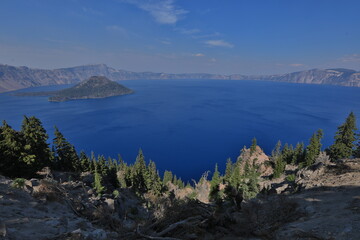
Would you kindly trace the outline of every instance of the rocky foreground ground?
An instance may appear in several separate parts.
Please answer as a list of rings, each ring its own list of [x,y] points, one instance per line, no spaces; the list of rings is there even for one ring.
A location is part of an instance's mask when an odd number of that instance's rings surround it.
[[[91,186],[93,180],[91,175],[84,174],[79,178],[63,173],[59,173],[39,179],[28,180],[20,187],[10,179],[0,176],[0,239],[32,240],[37,239],[200,239],[328,239],[360,239],[360,159],[350,159],[335,163],[319,163],[308,168],[297,171],[295,181],[290,182],[283,178],[276,181],[263,181],[263,186],[266,190],[256,198],[249,201],[243,201],[239,207],[225,203],[219,206],[202,202],[198,200],[175,200],[178,196],[154,199],[150,196],[137,196],[128,189],[120,190],[116,196],[110,195],[96,196]],[[294,171],[289,165],[288,171]],[[207,183],[202,187],[206,189]]]

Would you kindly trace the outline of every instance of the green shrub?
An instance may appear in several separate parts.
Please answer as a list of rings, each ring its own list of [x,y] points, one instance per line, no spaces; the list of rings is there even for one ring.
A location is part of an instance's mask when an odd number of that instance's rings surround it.
[[[25,181],[27,181],[23,178],[17,178],[12,182],[11,186],[15,188],[23,188],[25,185]]]
[[[118,190],[114,190],[113,193],[114,197],[117,198],[120,196],[120,192]]]
[[[286,180],[290,182],[295,182],[296,176],[293,174],[286,176]]]
[[[193,200],[197,199],[197,193],[194,191],[190,193],[186,196],[190,199]]]

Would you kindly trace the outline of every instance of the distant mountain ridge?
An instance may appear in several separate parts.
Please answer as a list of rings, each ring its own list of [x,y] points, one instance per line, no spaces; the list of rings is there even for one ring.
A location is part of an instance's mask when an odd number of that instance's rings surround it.
[[[360,72],[349,69],[314,69],[286,74],[270,75],[245,75],[237,74],[227,75],[217,74],[195,73],[174,74],[166,73],[142,72],[134,72],[122,70],[117,70],[104,64],[87,65],[74,67],[49,70],[45,69],[39,69],[24,67],[18,67],[0,64],[0,93],[30,87],[50,85],[71,84],[78,83],[93,76],[104,76],[114,81],[125,80],[148,79],[208,79],[231,80],[251,80],[274,81],[295,83],[318,84],[326,84],[355,87],[360,87]]]

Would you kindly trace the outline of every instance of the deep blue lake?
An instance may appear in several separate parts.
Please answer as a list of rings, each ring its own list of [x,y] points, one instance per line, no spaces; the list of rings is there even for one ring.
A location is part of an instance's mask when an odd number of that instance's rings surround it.
[[[244,145],[250,146],[252,137],[256,137],[260,146],[269,154],[279,139],[292,144],[302,141],[306,144],[314,131],[322,127],[325,133],[323,143],[325,147],[331,145],[337,128],[352,110],[360,118],[360,88],[251,81],[203,80],[134,80],[120,82],[136,92],[131,95],[103,99],[81,100],[58,103],[48,102],[46,97],[16,97],[8,93],[0,94],[0,120],[6,120],[14,129],[19,129],[24,115],[40,117],[52,140],[53,134],[53,126],[56,125],[69,141],[76,146],[77,151],[83,150],[116,158],[119,152],[125,161],[132,163],[135,159],[139,148],[142,148],[146,159],[155,161],[161,173],[166,169],[171,170],[183,179],[198,179],[205,170],[212,170],[216,162],[219,164],[220,170],[224,170],[226,159],[230,157],[235,160]],[[70,86],[53,86],[20,90],[24,91],[44,91],[64,88]]]

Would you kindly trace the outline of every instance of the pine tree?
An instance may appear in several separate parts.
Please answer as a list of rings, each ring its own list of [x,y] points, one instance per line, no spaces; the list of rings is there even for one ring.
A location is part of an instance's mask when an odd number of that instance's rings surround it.
[[[133,187],[135,191],[145,192],[147,190],[146,187],[146,181],[145,177],[147,169],[146,170],[146,166],[145,159],[143,153],[141,149],[139,149],[139,152],[137,156],[136,160],[132,169],[132,178],[131,176],[132,182],[132,187]]]
[[[357,141],[357,146],[355,152],[355,157],[360,158],[360,134],[357,134],[357,138],[358,136]]]
[[[176,175],[174,175],[173,178],[172,183],[175,185],[177,185],[177,181],[178,179]]]
[[[106,160],[104,156],[103,155],[99,155],[98,157],[97,164],[99,173],[103,176],[106,176],[108,172],[108,168]]]
[[[55,127],[55,137],[53,141],[54,146],[55,150],[55,168],[59,170],[66,171],[75,171],[79,160],[78,156],[73,145],[72,145],[67,141],[63,135],[58,129],[59,128]]]
[[[163,183],[165,186],[168,182],[172,182],[173,178],[173,175],[171,171],[169,171],[165,170],[163,177]]]
[[[281,144],[280,140],[279,140],[276,145],[273,151],[272,150],[272,155],[271,157],[275,165],[274,170],[273,177],[276,178],[280,177],[282,173],[283,173],[285,169],[286,163],[283,159],[283,158],[281,150]]]
[[[80,154],[79,158],[81,167],[81,172],[91,171],[91,164],[90,159],[89,159],[84,151],[81,151]]]
[[[180,189],[184,188],[184,183],[181,178],[178,178],[176,182],[176,184]]]
[[[257,166],[253,166],[255,165],[251,166],[248,172],[246,174],[246,184],[243,184],[242,187],[243,198],[246,199],[250,199],[256,197],[256,196],[259,192],[259,187],[258,183],[259,181],[258,179],[260,175],[257,171]]]
[[[356,118],[353,112],[351,112],[342,125],[338,127],[338,131],[336,132],[335,139],[335,144],[331,145],[329,150],[328,151],[331,160],[335,161],[336,160],[344,158],[348,158],[350,157],[354,154],[355,146],[356,135],[355,131],[357,130],[356,125]]]
[[[216,201],[220,199],[220,194],[219,196],[220,189],[219,191],[220,178],[220,174],[218,170],[218,166],[216,163],[215,168],[212,178],[210,182],[210,190],[209,197],[211,201]]]
[[[128,186],[127,182],[131,182],[130,179],[130,172],[132,172],[128,170],[128,166],[127,165],[121,157],[119,154],[118,159],[119,162],[118,167],[117,176],[119,184],[121,188],[125,188],[129,186],[131,185],[129,184]]]
[[[46,166],[50,166],[51,162],[51,157],[49,145],[47,144],[48,136],[45,129],[44,129],[40,120],[34,117],[27,118],[29,117],[24,116],[23,125],[22,123],[21,132],[24,142],[23,141],[24,147],[24,152],[23,154],[27,157],[23,159],[28,167],[26,168],[30,174],[34,173],[39,170]]]
[[[292,162],[295,152],[292,145],[290,145],[290,146],[286,143],[283,148],[282,151],[283,160],[287,163],[290,164]]]
[[[7,176],[12,177],[22,176],[23,172],[22,171],[26,168],[26,164],[21,160],[24,156],[23,150],[23,142],[21,134],[13,129],[8,125],[6,121],[3,121],[3,124],[1,128],[0,145],[0,157],[1,155],[0,164],[0,171],[3,175]]]
[[[225,182],[229,182],[231,178],[234,166],[233,168],[233,164],[230,158],[227,159],[225,174],[224,179]]]
[[[304,144],[302,143],[297,143],[296,148],[295,146],[294,153],[292,159],[291,164],[299,164],[305,161]]]
[[[117,188],[121,185],[120,184],[117,177],[117,163],[115,159],[114,160],[109,157],[107,163],[107,169],[106,180],[114,187],[112,188]]]
[[[279,139],[275,146],[273,150],[272,151],[271,156],[273,156],[273,157],[281,155],[281,149],[282,145],[280,140]]]
[[[320,129],[315,133],[313,134],[310,140],[310,142],[306,149],[305,158],[305,162],[306,166],[309,166],[315,163],[316,158],[318,157],[321,151],[322,143],[321,145],[321,140],[323,136],[323,131],[324,130]]]
[[[146,188],[151,192],[157,195],[160,195],[161,193],[162,187],[162,183],[160,178],[157,172],[156,165],[152,160],[150,160],[147,168],[146,181]]]
[[[229,184],[237,190],[239,189],[242,183],[243,178],[241,174],[240,167],[240,165],[238,161],[236,164],[235,162],[233,169],[232,174],[230,178]]]
[[[252,155],[256,150],[257,145],[257,141],[255,137],[252,139],[252,144],[250,148],[250,155]]]
[[[95,169],[94,184],[94,188],[97,193],[100,194],[104,193],[106,190],[106,189],[103,185],[103,179],[101,174],[98,169],[96,165]]]

